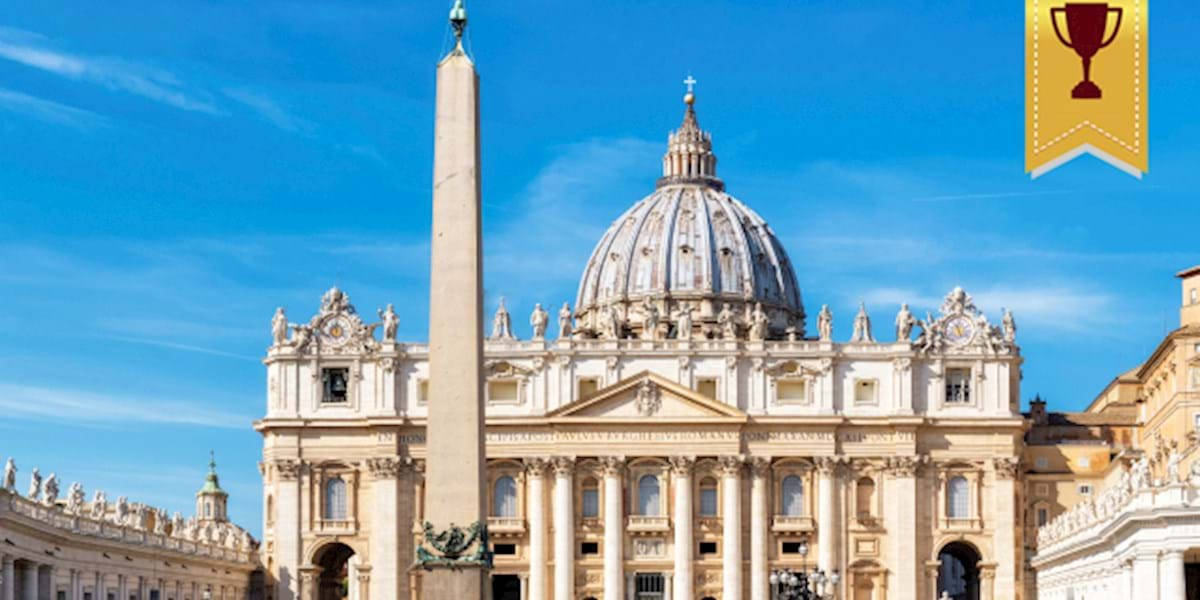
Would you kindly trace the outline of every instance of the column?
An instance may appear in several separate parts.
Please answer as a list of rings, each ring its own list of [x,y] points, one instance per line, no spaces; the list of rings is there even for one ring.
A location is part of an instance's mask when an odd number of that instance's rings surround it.
[[[1018,527],[1015,484],[1018,470],[1018,459],[1013,456],[993,459],[993,509],[990,515],[980,515],[994,519],[993,525],[995,545],[995,556],[994,560],[997,564],[993,586],[995,598],[1013,598],[1016,594],[1016,568],[1024,562],[1017,546],[1016,533]]]
[[[82,596],[81,573],[77,570],[72,568],[68,570],[68,589],[67,596],[72,600],[82,600]]]
[[[751,462],[752,477],[750,503],[750,600],[769,600],[769,590],[768,583],[769,571],[768,566],[769,504],[768,500],[770,496],[769,488],[770,458],[756,457]]]
[[[933,598],[937,597],[937,582],[940,565],[940,561],[925,561],[925,569],[927,585],[927,592],[924,597]],[[913,596],[899,596],[899,598],[917,600],[915,593]]]
[[[1179,550],[1166,550],[1160,557],[1160,598],[1185,598],[1186,588],[1185,579],[1184,556],[1183,552]]]
[[[671,469],[674,481],[674,575],[673,590],[680,598],[691,600],[693,595],[693,567],[692,563],[693,539],[692,496],[691,473],[695,457],[675,456],[670,458]]]
[[[837,533],[836,504],[836,472],[839,462],[836,457],[818,457],[816,461],[818,472],[818,520],[817,533],[818,537],[817,560],[818,568],[829,574],[836,568],[836,537]]]
[[[369,591],[371,598],[392,600],[408,594],[402,592],[401,567],[399,553],[402,535],[409,535],[409,523],[399,517],[399,478],[404,465],[401,456],[384,456],[367,459],[366,465],[372,479],[372,498],[373,506],[370,525],[372,533],[369,542],[371,571],[374,575]]]
[[[1121,597],[1134,598],[1133,563],[1130,561],[1124,561],[1121,566],[1121,586],[1116,597]]]
[[[546,540],[547,535],[545,502],[545,473],[547,465],[543,458],[526,459],[527,503],[527,513],[530,531],[528,593],[528,600],[546,600],[546,581],[547,577]]]
[[[664,592],[662,600],[673,600],[673,586],[674,572],[664,573]]]
[[[635,600],[636,588],[635,573],[625,573],[625,600]]]
[[[1138,553],[1133,562],[1133,580],[1138,593],[1137,598],[1155,599],[1160,598],[1159,591],[1158,557],[1152,552]]]
[[[921,574],[915,559],[921,555],[914,545],[917,538],[916,527],[917,484],[916,476],[920,463],[918,457],[906,456],[889,457],[887,468],[889,479],[887,483],[888,495],[885,503],[888,513],[886,517],[891,545],[890,552],[890,568],[893,573],[893,580],[889,588],[894,597],[903,600],[917,600]],[[932,598],[936,593],[936,582],[921,596]],[[934,566],[932,582],[936,580],[936,566]]]
[[[555,477],[553,515],[554,533],[554,600],[574,600],[574,529],[573,484],[574,459],[569,457],[555,457],[553,462]]]
[[[128,575],[118,574],[117,576],[118,580],[117,589],[118,587],[118,592],[116,600],[129,600],[128,585]]]
[[[2,573],[0,576],[3,580],[0,589],[0,600],[16,600],[15,595],[15,570],[14,557],[6,555],[2,559]]]
[[[26,561],[21,573],[22,579],[21,600],[38,600],[38,585],[39,581],[38,572],[38,564]]]
[[[520,600],[528,600],[528,591],[529,577],[528,573],[519,575],[519,596]]]
[[[603,457],[604,480],[604,554],[603,558],[604,600],[622,600],[624,593],[623,544],[624,538],[623,515],[623,492],[622,477],[624,461],[621,457]]]
[[[741,493],[741,472],[744,460],[743,456],[722,456],[719,460],[722,476],[722,514],[723,536],[722,560],[723,570],[722,578],[723,600],[742,600],[742,564]]]
[[[105,578],[104,574],[98,572],[95,574],[94,593],[94,600],[107,600],[107,591]]]
[[[302,514],[300,503],[300,486],[299,477],[302,470],[302,462],[297,459],[279,459],[274,461],[273,466],[276,488],[276,534],[275,538],[277,573],[275,600],[296,600],[299,589],[301,544],[300,533],[300,525]],[[143,585],[143,599],[148,597],[147,585]]]

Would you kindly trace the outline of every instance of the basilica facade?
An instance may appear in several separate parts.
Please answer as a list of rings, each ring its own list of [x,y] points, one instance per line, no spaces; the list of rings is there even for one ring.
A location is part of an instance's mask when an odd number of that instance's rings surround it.
[[[873,327],[865,306],[858,310],[851,340],[833,340],[831,311],[821,307],[812,333],[795,270],[775,233],[749,206],[725,192],[710,135],[700,127],[690,92],[679,129],[670,134],[656,189],[614,220],[584,265],[574,307],[532,308],[528,331],[515,332],[508,307],[499,306],[484,350],[488,508],[487,543],[493,556],[492,597],[526,600],[768,599],[771,573],[781,569],[816,571],[823,597],[850,600],[926,600],[944,592],[957,599],[1021,598],[1024,594],[1024,528],[1019,466],[1025,423],[1019,410],[1021,358],[1011,313],[990,322],[963,289],[950,290],[941,306],[919,318],[902,305],[883,327]],[[418,598],[423,571],[413,567],[424,537],[428,344],[396,340],[397,315],[389,305],[367,320],[343,290],[328,290],[307,322],[291,323],[283,309],[277,310],[267,357],[266,412],[255,428],[263,435],[263,539],[260,554],[275,600]]]

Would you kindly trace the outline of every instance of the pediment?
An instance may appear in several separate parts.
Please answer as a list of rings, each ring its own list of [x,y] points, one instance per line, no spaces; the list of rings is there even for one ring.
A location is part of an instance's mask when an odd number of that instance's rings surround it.
[[[593,395],[552,411],[548,416],[552,419],[577,420],[601,419],[656,420],[745,420],[747,415],[738,409],[718,402],[691,389],[648,371],[644,371],[598,391]]]

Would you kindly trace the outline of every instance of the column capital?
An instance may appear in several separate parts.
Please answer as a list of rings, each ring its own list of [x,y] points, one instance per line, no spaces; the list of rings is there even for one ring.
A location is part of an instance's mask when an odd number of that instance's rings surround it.
[[[372,477],[377,480],[396,479],[406,467],[410,465],[411,459],[399,456],[385,456],[383,457],[374,457],[366,459],[366,466]]]
[[[302,460],[293,458],[283,458],[273,460],[273,467],[280,480],[297,480],[301,474],[305,464]]]
[[[772,461],[771,457],[763,456],[756,456],[748,459],[748,463],[752,474],[755,478],[764,478],[771,472]]]
[[[901,478],[911,478],[916,476],[922,466],[928,464],[929,460],[928,455],[916,455],[914,456],[897,456],[887,457],[885,468],[888,473],[894,477]]]
[[[827,476],[836,475],[839,467],[845,463],[845,458],[840,456],[818,456],[813,459],[814,464],[819,474]]]
[[[575,467],[575,458],[570,456],[556,456],[551,459],[554,472],[556,477],[564,478],[573,476]]]
[[[718,457],[718,464],[723,476],[728,477],[735,477],[740,475],[745,462],[745,456],[740,455],[726,455]]]
[[[624,456],[602,456],[600,460],[603,470],[605,476],[620,476],[624,470],[626,461]]]
[[[673,474],[679,477],[689,477],[695,463],[695,457],[690,455],[678,455],[669,457],[668,461]]]
[[[999,479],[1009,480],[1017,478],[1020,467],[1020,459],[1017,457],[999,457],[993,459],[992,463],[994,472]]]
[[[544,476],[549,465],[549,460],[539,457],[528,457],[523,460],[523,463],[526,474],[531,477],[542,477]]]

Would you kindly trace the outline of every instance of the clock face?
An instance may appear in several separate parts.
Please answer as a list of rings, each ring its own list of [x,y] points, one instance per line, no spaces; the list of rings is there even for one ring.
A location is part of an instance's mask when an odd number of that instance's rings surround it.
[[[957,316],[946,322],[945,337],[949,343],[960,346],[969,342],[974,335],[975,327],[971,320],[964,316]]]
[[[350,335],[350,323],[342,317],[338,317],[331,320],[326,324],[323,330],[324,337],[333,344],[341,344],[348,340]]]

